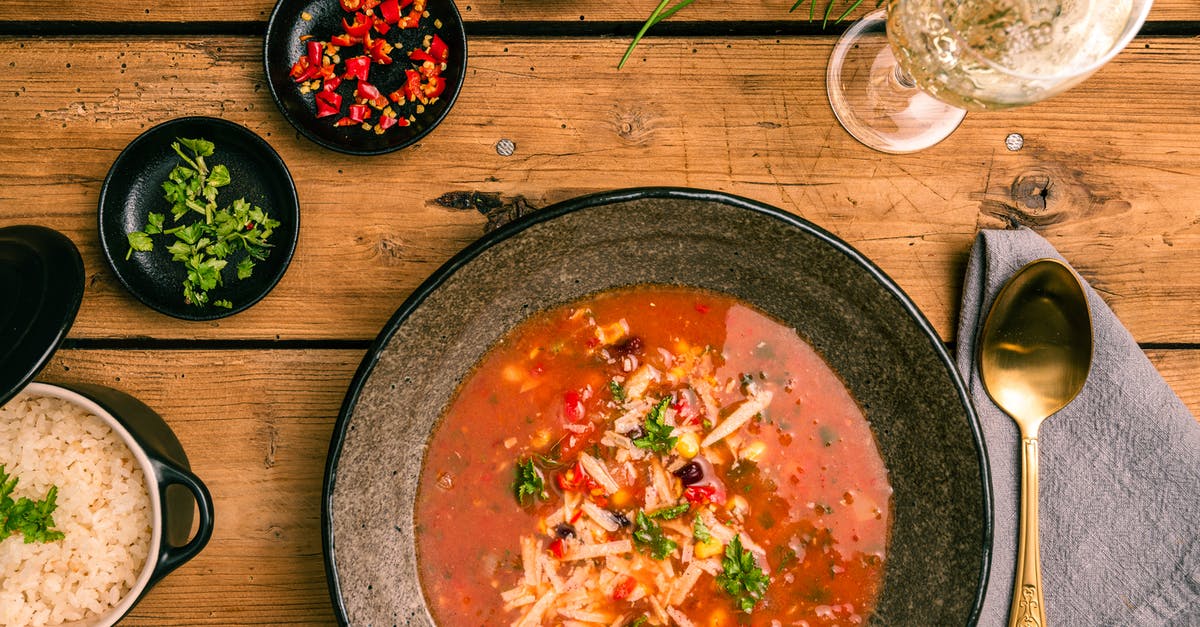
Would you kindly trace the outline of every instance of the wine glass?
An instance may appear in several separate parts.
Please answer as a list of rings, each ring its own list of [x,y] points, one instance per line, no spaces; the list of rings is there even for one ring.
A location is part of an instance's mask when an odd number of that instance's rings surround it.
[[[858,20],[837,42],[827,69],[827,90],[831,107],[842,126],[864,145],[886,153],[912,153],[929,147],[948,137],[958,126],[968,110],[1004,109],[1034,103],[1054,96],[1083,81],[1124,48],[1141,27],[1151,6],[1151,0],[889,0],[887,9],[875,11]]]

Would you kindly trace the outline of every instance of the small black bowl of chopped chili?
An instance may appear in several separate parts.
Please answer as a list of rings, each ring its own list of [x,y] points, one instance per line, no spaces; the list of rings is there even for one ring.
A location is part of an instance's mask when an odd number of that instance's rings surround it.
[[[466,36],[459,11],[452,0],[311,0],[304,2],[279,1],[269,20],[264,46],[264,63],[270,91],[285,118],[305,137],[329,149],[353,155],[380,155],[413,145],[439,125],[455,103],[465,75],[467,51]]]

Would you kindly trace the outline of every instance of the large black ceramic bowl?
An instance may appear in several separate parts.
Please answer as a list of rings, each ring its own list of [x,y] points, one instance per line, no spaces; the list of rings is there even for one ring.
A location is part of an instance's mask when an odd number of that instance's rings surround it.
[[[737,296],[796,328],[841,376],[866,413],[889,473],[893,494],[893,522],[881,595],[872,625],[959,625],[975,623],[984,590],[991,548],[991,501],[986,458],[974,410],[943,344],[910,299],[868,259],[827,232],[785,212],[751,201],[718,193],[648,188],[591,196],[545,209],[487,236],[448,262],[401,306],[369,351],[351,386],[334,433],[327,465],[322,520],[328,581],[339,619],[352,624],[433,624],[421,593],[413,545],[413,502],[427,438],[463,377],[498,339],[530,314],[612,287],[646,283],[697,286]]]

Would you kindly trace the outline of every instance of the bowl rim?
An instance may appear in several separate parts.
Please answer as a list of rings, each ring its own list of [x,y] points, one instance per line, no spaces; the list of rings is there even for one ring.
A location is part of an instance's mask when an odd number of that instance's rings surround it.
[[[50,383],[34,381],[21,390],[20,394],[56,398],[80,408],[104,421],[127,447],[143,473],[143,483],[151,503],[151,532],[147,555],[134,584],[122,597],[119,602],[100,614],[77,622],[67,622],[65,626],[107,627],[116,624],[131,610],[151,584],[151,579],[158,565],[164,523],[159,483],[153,479],[157,474],[149,456],[130,430],[108,410],[92,399],[67,387]]]
[[[923,313],[898,285],[867,257],[836,236],[806,219],[765,203],[723,192],[677,187],[640,187],[596,193],[560,202],[517,219],[480,238],[449,259],[407,297],[371,344],[353,377],[335,423],[324,470],[321,501],[321,535],[326,579],[336,619],[340,625],[349,625],[337,571],[333,533],[332,504],[338,466],[349,422],[365,385],[382,353],[402,324],[428,297],[462,267],[492,247],[536,225],[589,207],[648,199],[663,199],[714,202],[751,211],[780,221],[813,236],[836,249],[865,270],[896,299],[917,324],[945,368],[966,413],[980,469],[983,521],[980,572],[967,625],[977,625],[988,585],[993,547],[994,510],[988,455],[978,416],[965,383],[945,345]]]
[[[141,133],[127,144],[112,163],[102,183],[97,204],[97,228],[100,249],[113,274],[127,291],[146,306],[162,314],[178,319],[197,322],[217,320],[243,312],[264,299],[281,281],[292,261],[298,244],[300,227],[300,204],[295,182],[286,164],[276,150],[263,138],[243,125],[225,119],[207,116],[185,116],[164,121]],[[112,182],[118,171],[129,167],[125,162],[129,160],[135,147],[174,126],[188,123],[222,126],[235,133],[241,134],[259,148],[269,167],[278,167],[282,172],[288,194],[286,206],[280,208],[294,223],[291,238],[275,244],[272,253],[283,255],[278,273],[267,281],[256,295],[228,310],[212,307],[202,313],[183,313],[173,310],[136,288],[126,277],[114,253],[112,244],[104,234],[104,217],[107,212],[106,205],[112,192]]]
[[[276,31],[281,11],[285,4],[292,5],[288,0],[277,0],[268,19],[263,40],[263,69],[268,90],[277,109],[292,127],[307,139],[320,146],[339,153],[355,156],[378,156],[408,148],[426,137],[442,123],[454,107],[466,81],[469,58],[468,52],[469,44],[463,19],[455,1],[451,0],[444,0],[449,6],[448,20],[443,21],[443,28],[450,27],[460,33],[463,41],[462,58],[462,78],[448,95],[442,94],[447,104],[425,129],[409,138],[395,145],[379,149],[358,149],[342,144],[326,140],[314,132],[304,123],[293,116],[285,106],[273,82],[269,51],[280,38]]]

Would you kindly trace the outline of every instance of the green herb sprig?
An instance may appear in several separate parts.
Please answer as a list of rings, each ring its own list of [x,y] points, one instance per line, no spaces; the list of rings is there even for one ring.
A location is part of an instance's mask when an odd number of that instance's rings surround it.
[[[669,452],[676,444],[679,438],[671,436],[674,428],[664,422],[666,410],[671,402],[671,396],[666,396],[648,413],[643,425],[644,435],[632,440],[638,448],[647,449],[660,454]]]
[[[532,458],[517,462],[516,469],[516,475],[513,485],[513,493],[519,504],[524,506],[538,499],[547,500],[549,496],[544,489],[544,480],[540,471],[534,464]]]
[[[50,486],[45,499],[35,501],[25,497],[14,500],[11,496],[18,482],[17,478],[6,473],[4,464],[0,464],[0,542],[18,532],[22,535],[26,544],[37,542],[46,543],[57,541],[66,537],[63,533],[53,528],[55,524],[52,515],[56,508],[57,486]]]
[[[618,69],[623,68],[634,50],[649,29],[691,4],[695,0],[677,0],[675,5],[667,8],[672,0],[661,0],[634,37],[618,64]],[[815,9],[817,0],[797,0],[788,11],[793,13],[807,1],[810,3],[809,22],[815,19]],[[836,24],[842,22],[852,12],[860,6],[863,0],[855,0],[841,14],[834,22]],[[827,25],[831,16],[836,0],[827,0],[822,21],[822,29]],[[884,0],[876,0],[876,7],[881,6]]]
[[[676,542],[666,537],[660,525],[652,520],[645,512],[639,510],[636,516],[634,530],[632,535],[634,544],[643,554],[648,551],[654,559],[661,560],[670,555],[679,546]]]
[[[745,613],[752,613],[754,606],[762,599],[770,580],[756,562],[751,552],[743,548],[739,535],[734,537],[726,547],[722,563],[723,572],[715,578],[719,586],[727,593],[733,597],[738,608]]]
[[[237,280],[244,280],[252,276],[256,261],[266,260],[272,245],[267,240],[280,223],[269,216],[266,211],[240,198],[224,209],[218,209],[217,199],[218,189],[232,182],[227,167],[219,164],[210,168],[204,159],[214,154],[215,144],[202,139],[179,138],[171,146],[184,162],[174,168],[162,186],[175,223],[191,213],[199,214],[203,218],[189,224],[165,228],[165,214],[150,212],[143,230],[129,233],[127,259],[135,252],[148,252],[154,250],[153,235],[175,236],[175,241],[166,248],[174,261],[182,263],[187,273],[182,285],[185,303],[199,307],[210,304],[209,291],[224,283],[224,271],[228,264],[228,256],[243,250],[245,255],[235,266]],[[231,309],[233,305],[228,299],[211,300],[213,306]]]
[[[690,503],[685,502],[674,506],[665,507],[649,513],[648,517],[652,519],[672,520],[684,515],[690,510]]]
[[[693,528],[693,538],[700,543],[707,543],[711,541],[712,537],[710,531],[701,518],[698,516],[694,519]]]

